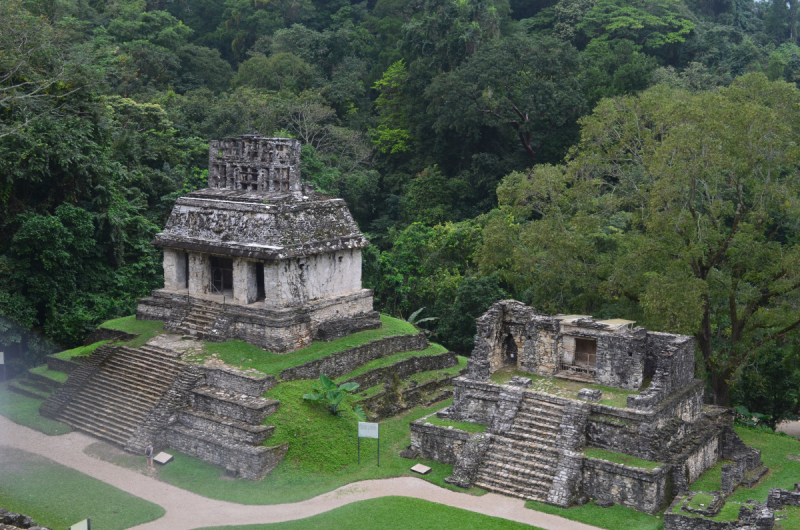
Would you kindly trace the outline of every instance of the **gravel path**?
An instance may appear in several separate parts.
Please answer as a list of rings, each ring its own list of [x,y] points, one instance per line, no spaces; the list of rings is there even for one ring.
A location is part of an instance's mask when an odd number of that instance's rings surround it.
[[[537,526],[549,530],[601,530],[595,527],[524,508],[524,501],[490,493],[478,497],[441,488],[421,479],[409,477],[364,481],[352,484],[302,502],[273,505],[245,505],[209,499],[128,469],[95,459],[84,454],[85,447],[97,441],[93,438],[77,432],[51,437],[15,423],[0,415],[0,447],[7,446],[38,454],[163,507],[167,511],[165,516],[153,522],[135,527],[144,530],[188,530],[208,526],[235,525],[279,522],[309,517],[357,501],[387,496],[401,496],[418,498],[472,511]]]

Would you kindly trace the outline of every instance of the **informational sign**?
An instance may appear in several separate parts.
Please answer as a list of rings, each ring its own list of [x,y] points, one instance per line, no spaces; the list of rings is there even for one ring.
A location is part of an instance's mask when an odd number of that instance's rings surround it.
[[[168,463],[173,460],[173,456],[165,452],[160,452],[154,457],[154,461],[159,464],[164,465]]]
[[[4,352],[0,351],[0,365],[4,365]]]
[[[379,423],[374,423],[358,422],[358,462],[360,465],[360,442],[361,438],[370,438],[378,440],[377,449],[377,465],[379,468],[380,456]]]
[[[86,519],[73,525],[69,527],[69,530],[91,530],[91,524],[90,519]]]
[[[368,438],[379,439],[379,423],[374,423],[358,422],[358,434],[359,438]]]

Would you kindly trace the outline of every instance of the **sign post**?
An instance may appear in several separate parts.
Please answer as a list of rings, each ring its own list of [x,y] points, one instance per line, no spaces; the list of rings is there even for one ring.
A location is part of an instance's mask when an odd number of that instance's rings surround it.
[[[377,465],[379,468],[380,462],[380,453],[379,430],[379,423],[374,423],[358,422],[358,462],[360,465],[360,438],[372,438],[378,440],[377,453]]]
[[[0,350],[0,365],[2,365],[3,369],[3,382],[6,382],[6,370],[4,362],[4,352]]]

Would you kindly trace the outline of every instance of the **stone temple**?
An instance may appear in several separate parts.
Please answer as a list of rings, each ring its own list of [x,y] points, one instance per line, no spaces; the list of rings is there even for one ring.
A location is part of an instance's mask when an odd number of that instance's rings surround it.
[[[163,231],[152,242],[164,249],[164,288],[139,301],[136,318],[165,321],[165,329],[209,341],[239,339],[276,353],[290,352],[310,345],[313,340],[331,340],[360,330],[380,328],[379,314],[373,310],[373,292],[361,286],[361,249],[370,244],[355,224],[344,200],[316,193],[311,185],[302,183],[300,167],[300,141],[289,139],[247,135],[210,142],[208,187],[179,198]]]
[[[731,492],[737,485],[757,481],[765,472],[758,450],[747,447],[734,431],[732,410],[704,405],[704,380],[694,378],[694,339],[689,336],[652,332],[621,319],[603,320],[584,315],[544,315],[515,300],[496,302],[477,322],[476,343],[465,374],[454,379],[454,400],[450,406],[436,413],[439,418],[487,426],[484,432],[435,425],[424,418],[411,423],[411,446],[401,454],[412,459],[419,456],[454,465],[454,474],[444,480],[462,487],[476,486],[504,494],[566,507],[594,498],[599,505],[621,504],[653,515],[666,507],[677,494],[687,493],[690,484],[720,460],[731,460],[722,467],[722,491]]]

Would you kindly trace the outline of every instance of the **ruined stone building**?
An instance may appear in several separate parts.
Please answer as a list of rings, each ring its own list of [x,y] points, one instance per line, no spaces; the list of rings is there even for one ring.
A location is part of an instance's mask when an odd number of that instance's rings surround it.
[[[729,409],[703,406],[704,382],[694,378],[694,341],[692,337],[648,331],[622,319],[602,320],[583,315],[543,315],[519,302],[508,300],[495,303],[477,322],[477,335],[467,374],[454,380],[454,404],[437,413],[440,418],[486,425],[486,432],[475,434],[426,422],[424,418],[411,423],[412,444],[404,456],[422,456],[455,465],[454,474],[447,481],[463,487],[478,486],[492,491],[566,507],[593,498],[604,505],[619,504],[655,514],[721,458],[734,463],[723,467],[723,483],[742,483],[745,476],[761,470],[760,452],[747,447],[732,430],[733,416]],[[652,465],[646,468],[621,464],[614,454],[646,460]],[[605,450],[608,458],[586,456],[587,449]],[[604,398],[607,393],[626,398],[622,403]],[[517,372],[503,383],[494,376]]]
[[[179,198],[163,232],[158,234],[153,243],[164,248],[164,288],[139,301],[137,319],[166,320],[165,329],[213,341],[240,339],[276,353],[290,352],[310,345],[313,339],[329,340],[357,331],[381,327],[378,315],[373,309],[372,291],[361,287],[361,249],[369,244],[357,227],[344,201],[313,192],[313,186],[302,183],[299,161],[301,145],[297,140],[247,135],[210,142],[208,187]]]

